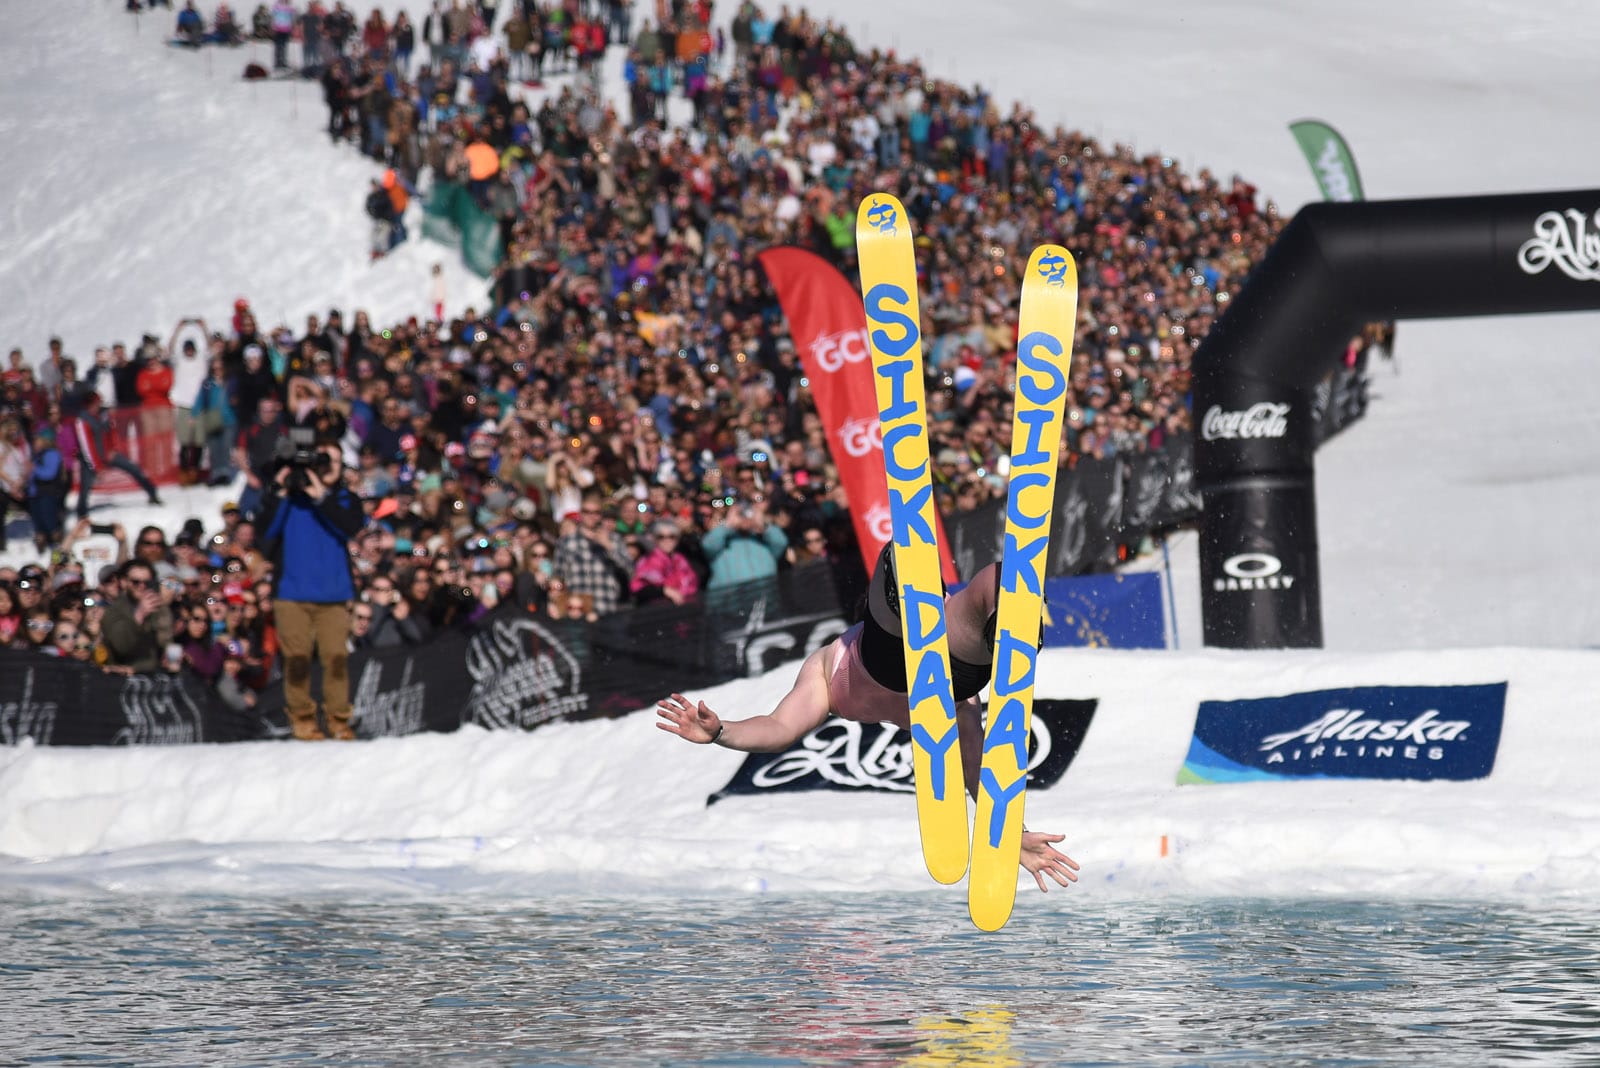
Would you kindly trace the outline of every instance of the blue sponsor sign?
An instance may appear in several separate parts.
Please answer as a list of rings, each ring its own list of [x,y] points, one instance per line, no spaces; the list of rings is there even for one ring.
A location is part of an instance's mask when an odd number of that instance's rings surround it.
[[[1268,698],[1200,703],[1191,745],[1177,779],[1180,784],[1219,783],[1300,778],[1436,779],[1469,780],[1488,777],[1493,768],[1501,732],[1507,683],[1427,687],[1362,687],[1319,691]]]
[[[1045,647],[1090,647],[1128,649],[1157,649],[1166,647],[1164,599],[1160,575],[1153,571],[1046,579],[1045,586],[1049,617],[1043,632]]]

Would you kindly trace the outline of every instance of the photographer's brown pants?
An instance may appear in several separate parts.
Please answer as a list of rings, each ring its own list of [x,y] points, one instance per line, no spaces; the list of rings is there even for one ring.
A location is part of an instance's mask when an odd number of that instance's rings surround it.
[[[275,602],[274,610],[284,668],[284,684],[288,718],[295,737],[310,740],[326,737],[317,722],[317,706],[311,692],[311,663],[314,654],[320,658],[322,665],[322,696],[328,731],[336,738],[352,738],[347,668],[350,625],[348,609],[344,603],[322,604],[279,600]]]

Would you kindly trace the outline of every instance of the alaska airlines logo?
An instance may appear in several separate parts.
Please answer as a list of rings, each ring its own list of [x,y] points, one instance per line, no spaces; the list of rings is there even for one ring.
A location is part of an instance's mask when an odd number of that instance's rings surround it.
[[[1533,227],[1535,236],[1524,243],[1518,251],[1518,265],[1527,274],[1539,274],[1553,264],[1571,279],[1583,281],[1600,281],[1600,231],[1590,229],[1588,216],[1576,209],[1549,211],[1538,216]],[[1600,224],[1600,209],[1593,214],[1594,223]]]
[[[1265,752],[1281,748],[1290,743],[1310,745],[1331,741],[1360,741],[1410,743],[1418,746],[1461,739],[1472,724],[1466,720],[1442,720],[1437,710],[1428,710],[1409,719],[1380,719],[1368,717],[1364,710],[1339,708],[1328,712],[1318,719],[1291,731],[1266,736],[1261,739],[1258,749]]]
[[[868,210],[867,216],[869,224],[882,236],[893,236],[897,234],[898,224],[898,214],[893,204],[885,202],[879,202],[872,205]]]
[[[1065,285],[1066,275],[1069,264],[1067,257],[1051,254],[1040,259],[1039,266],[1039,273],[1050,287],[1061,287]]]

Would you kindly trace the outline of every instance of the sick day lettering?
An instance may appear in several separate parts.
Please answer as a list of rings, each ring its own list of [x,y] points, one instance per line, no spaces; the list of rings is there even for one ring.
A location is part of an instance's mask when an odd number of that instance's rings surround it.
[[[911,464],[901,460],[900,445],[926,438],[926,425],[919,415],[919,405],[906,394],[915,361],[903,358],[921,339],[917,322],[899,309],[911,303],[903,288],[885,282],[869,289],[865,301],[874,346],[890,359],[878,366],[877,373],[889,383],[890,403],[879,413],[885,466],[889,479],[892,522],[891,538],[897,546],[936,546],[931,485],[926,481],[927,463],[925,444]],[[946,728],[937,736],[920,723],[912,725],[912,744],[930,756],[932,796],[942,801],[946,792],[945,757],[958,738],[952,687],[944,659],[935,645],[945,639],[945,624],[942,595],[916,590],[903,582],[900,591],[901,615],[915,663],[910,673],[909,704],[914,709],[929,699],[937,701],[945,716]],[[903,485],[910,482],[921,486],[907,499]],[[883,326],[899,327],[898,337]]]
[[[1024,588],[1041,597],[1052,496],[1048,492],[1026,493],[1029,489],[1047,490],[1051,483],[1050,467],[1057,462],[1057,454],[1041,440],[1051,424],[1053,408],[1066,389],[1066,378],[1056,360],[1064,353],[1062,343],[1049,333],[1035,331],[1019,342],[1017,394],[1036,408],[1019,409],[1016,418],[1021,427],[1023,448],[1014,452],[1007,503],[1009,526],[1034,533],[1025,543],[1007,533],[1000,581],[1002,589],[1015,593]],[[1028,766],[1026,707],[1020,696],[1030,692],[1035,680],[1037,645],[1002,626],[996,634],[996,659],[991,698],[1000,708],[986,736],[983,753],[1010,746],[1014,751],[1015,778],[1005,785],[988,765],[980,775],[980,787],[992,800],[989,834],[990,847],[998,847],[1011,803],[1022,795]]]

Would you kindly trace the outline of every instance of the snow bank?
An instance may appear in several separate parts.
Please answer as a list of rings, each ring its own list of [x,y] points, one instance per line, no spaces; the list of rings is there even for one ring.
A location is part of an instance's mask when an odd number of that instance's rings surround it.
[[[1060,785],[1029,797],[1029,826],[1066,832],[1071,853],[1084,865],[1083,891],[1194,894],[1516,895],[1587,892],[1600,872],[1600,795],[1590,765],[1600,739],[1600,653],[1481,650],[1383,655],[1049,652],[1042,660],[1040,697],[1097,697],[1102,701],[1082,749]],[[432,892],[488,886],[521,895],[568,891],[654,893],[934,889],[918,858],[913,804],[906,796],[811,793],[705,802],[740,765],[738,753],[691,747],[653,728],[649,713],[616,720],[551,726],[526,734],[463,732],[345,745],[276,743],[122,750],[0,749],[0,879],[17,885],[249,891],[414,887]],[[1494,773],[1484,781],[1439,783],[1332,780],[1201,786],[1176,786],[1198,702],[1350,686],[1502,682],[1509,681],[1505,725]],[[791,667],[702,695],[731,717],[766,708],[787,683]]]

